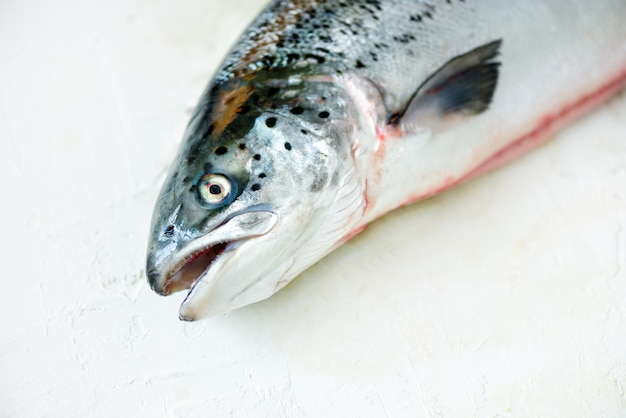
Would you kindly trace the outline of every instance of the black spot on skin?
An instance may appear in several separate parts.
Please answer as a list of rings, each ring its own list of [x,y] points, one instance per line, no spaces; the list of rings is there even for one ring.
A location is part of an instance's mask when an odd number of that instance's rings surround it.
[[[318,64],[322,64],[325,62],[325,58],[318,55],[310,54],[306,54],[305,57],[305,59],[316,59]]]
[[[190,178],[189,176],[185,176],[182,181],[185,183],[189,182]]]
[[[395,36],[393,37],[394,41],[405,44],[411,42],[409,41],[415,40],[415,36],[411,35],[413,34],[406,33],[400,36]]]
[[[195,184],[191,186],[189,190],[189,192],[195,192],[197,188],[197,187]]]
[[[367,3],[374,7],[376,10],[381,11],[382,11],[382,6],[381,8],[380,0],[366,0],[366,4]]]
[[[266,174],[265,173],[261,173],[257,176],[260,178],[265,178],[266,176]]]
[[[366,68],[365,64],[364,64],[359,60],[357,60],[356,63],[356,68]]]
[[[292,149],[292,145],[288,142],[285,142],[284,146],[286,150],[290,151]]]
[[[252,157],[256,160],[259,161],[261,158],[260,154],[256,154]]]
[[[304,110],[302,107],[298,106],[295,107],[290,109],[290,112],[293,114],[301,114],[305,111]]]
[[[273,96],[277,94],[280,90],[278,87],[270,87],[268,90],[267,95],[269,96]]]
[[[266,119],[265,123],[267,127],[272,128],[276,125],[277,120],[275,117],[271,117],[267,119]]]
[[[168,237],[168,238],[173,236],[174,235],[174,231],[175,229],[174,225],[169,225],[164,232],[164,236]]]
[[[256,191],[260,190],[261,186],[260,184],[256,183],[252,185],[251,189],[252,191]]]
[[[245,150],[246,148],[246,144],[244,143],[240,143],[238,146],[240,150]]]
[[[324,119],[328,118],[330,114],[329,113],[328,111],[323,111],[319,113],[319,117]]]
[[[307,135],[308,133],[309,132],[303,129],[301,131],[302,134]]]
[[[275,60],[275,57],[266,55],[261,58],[261,61],[265,67],[270,67],[274,64]]]
[[[193,162],[197,159],[194,157],[188,157],[187,160],[187,164],[193,164]]]
[[[224,154],[228,151],[226,147],[222,146],[220,146],[215,150],[215,154],[219,155],[223,155]]]

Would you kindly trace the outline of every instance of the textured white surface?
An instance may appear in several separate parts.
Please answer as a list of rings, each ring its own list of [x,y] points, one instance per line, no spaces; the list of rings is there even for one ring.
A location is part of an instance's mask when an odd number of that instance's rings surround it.
[[[236,36],[262,5],[259,0],[203,1],[43,1],[3,0],[0,6],[0,146],[3,287],[0,304],[0,416],[18,417],[97,416],[373,416],[475,417],[496,416],[624,416],[626,409],[626,96],[622,94],[542,148],[503,169],[431,200],[394,212],[318,264],[270,300],[213,320],[183,324],[176,319],[182,293],[164,299],[150,292],[143,273],[145,243],[153,203],[197,96]]]

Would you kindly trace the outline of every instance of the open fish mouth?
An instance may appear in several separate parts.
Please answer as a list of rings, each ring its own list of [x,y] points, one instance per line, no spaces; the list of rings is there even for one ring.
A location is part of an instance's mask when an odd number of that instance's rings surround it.
[[[166,296],[179,291],[191,289],[194,283],[208,271],[212,264],[224,251],[229,243],[220,243],[190,255],[177,266],[172,271],[165,280],[165,284],[163,288],[162,294]]]
[[[192,294],[195,286],[209,276],[215,277],[217,272],[228,258],[234,254],[241,244],[249,239],[267,234],[275,225],[278,219],[278,215],[271,211],[261,210],[240,213],[231,217],[225,222],[207,234],[187,243],[178,256],[161,266],[162,275],[151,283],[154,290],[158,293],[165,296],[184,290],[189,290],[188,298]]]

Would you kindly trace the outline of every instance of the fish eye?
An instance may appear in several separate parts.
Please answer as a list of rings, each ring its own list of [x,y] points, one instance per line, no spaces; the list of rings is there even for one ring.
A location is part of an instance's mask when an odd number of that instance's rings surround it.
[[[227,176],[217,173],[208,173],[201,178],[198,184],[198,191],[200,199],[204,203],[212,205],[222,205],[230,203],[236,195],[236,190],[234,190],[233,184]]]

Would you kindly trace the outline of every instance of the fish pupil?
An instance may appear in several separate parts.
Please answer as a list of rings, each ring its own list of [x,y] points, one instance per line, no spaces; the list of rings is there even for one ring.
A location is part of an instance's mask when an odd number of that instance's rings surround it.
[[[214,195],[222,194],[221,193],[222,191],[220,186],[215,184],[214,184],[209,187],[209,192]]]

